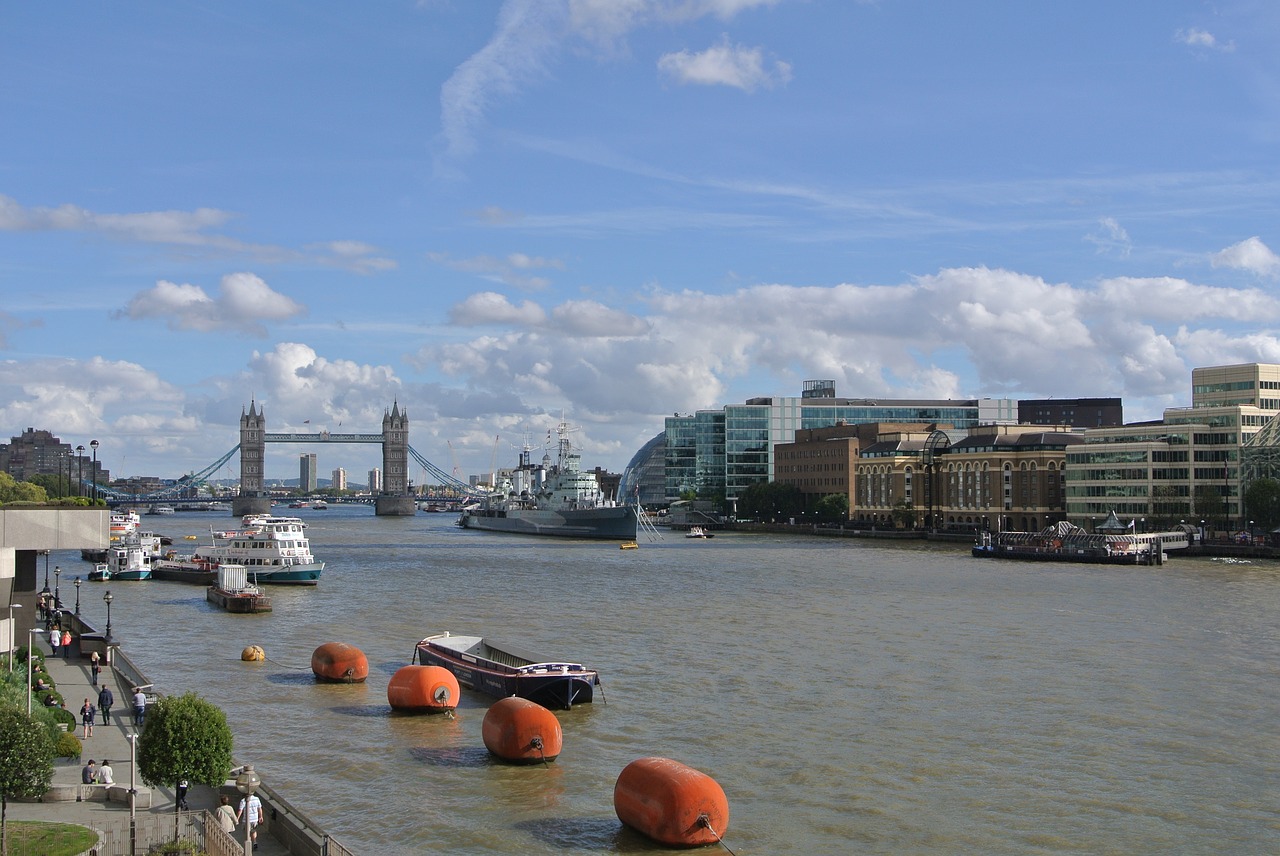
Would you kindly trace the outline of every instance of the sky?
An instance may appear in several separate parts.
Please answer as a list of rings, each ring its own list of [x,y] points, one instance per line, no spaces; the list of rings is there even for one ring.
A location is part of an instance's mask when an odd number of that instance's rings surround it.
[[[1280,359],[1280,4],[1259,0],[1038,3],[931,0],[438,0],[102,3],[0,4],[0,442],[33,427],[98,450],[114,477],[201,472],[237,445],[239,414],[253,402],[266,412],[268,430],[376,433],[393,403],[408,411],[412,448],[444,470],[464,477],[515,463],[518,446],[568,420],[585,465],[619,471],[671,414],[718,408],[758,396],[798,396],[806,379],[832,379],[841,398],[1122,397],[1126,421],[1158,418],[1165,407],[1189,406],[1193,367]],[[267,479],[296,478],[298,454],[316,451],[322,476],[341,465],[355,483],[381,461],[378,445],[268,445]],[[236,457],[212,478],[238,477]]]

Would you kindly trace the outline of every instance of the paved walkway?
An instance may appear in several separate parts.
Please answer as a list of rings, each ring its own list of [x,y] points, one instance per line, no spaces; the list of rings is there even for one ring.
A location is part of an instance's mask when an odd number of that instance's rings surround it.
[[[121,683],[114,670],[103,668],[101,678],[111,688],[115,698],[110,725],[102,725],[100,713],[92,736],[83,740],[83,755],[80,762],[55,759],[53,785],[80,785],[82,767],[91,757],[99,766],[105,758],[110,761],[116,784],[129,788],[132,770],[129,733],[133,732],[130,687]],[[129,820],[128,802],[110,802],[102,800],[43,802],[9,802],[6,819],[49,821],[95,826]],[[67,706],[77,716],[85,698],[91,699],[96,706],[97,688],[91,685],[90,660],[78,658],[73,650],[71,659],[55,658],[49,653],[48,634],[44,633],[38,646],[46,653],[46,667],[64,698]],[[173,816],[175,805],[173,789],[160,787],[150,789],[150,808],[146,807],[145,796],[140,796],[136,812]],[[186,796],[189,810],[215,810],[219,802],[219,791],[200,785],[193,785]],[[259,835],[259,849],[256,856],[288,856],[288,851],[267,835]],[[25,645],[26,632],[18,632],[15,642]],[[235,836],[242,841],[243,827],[237,827]],[[147,787],[137,778],[134,785],[140,790]],[[84,733],[79,723],[76,728],[77,738]]]

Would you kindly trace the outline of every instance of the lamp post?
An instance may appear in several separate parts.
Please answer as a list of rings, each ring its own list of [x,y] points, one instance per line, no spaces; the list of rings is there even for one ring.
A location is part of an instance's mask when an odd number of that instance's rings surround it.
[[[252,765],[245,765],[236,779],[237,790],[244,795],[244,803],[245,807],[244,814],[246,827],[244,852],[246,856],[251,856],[252,850],[253,823],[250,822],[251,801],[255,792],[261,784],[261,779],[254,771]]]
[[[8,670],[11,674],[13,670],[13,659],[16,652],[15,645],[15,640],[13,612],[14,608],[21,608],[21,604],[9,603],[9,643]]]
[[[136,786],[135,782],[136,768],[136,742],[138,735],[137,732],[128,734],[130,745],[130,782],[129,797],[130,819],[130,854],[136,854]]]
[[[54,609],[61,609],[59,582],[60,583],[61,566],[55,566],[54,576],[55,574],[54,603]]]
[[[32,652],[34,648],[34,635],[42,632],[38,629],[28,629],[28,652],[27,663],[28,669],[27,682],[28,686],[27,697],[27,714],[30,718],[32,703],[32,685],[33,681]]]
[[[86,448],[82,445],[76,446],[77,458],[77,497],[83,496],[83,453]]]
[[[47,593],[49,590],[49,557],[50,551],[46,550],[41,552],[43,552],[45,560],[44,592]]]
[[[113,597],[109,589],[104,594],[103,599],[106,604],[107,610],[107,621],[104,640],[109,644],[111,637],[111,631],[110,608]]]
[[[76,590],[76,596],[75,615],[80,616],[80,589],[82,582],[81,576],[77,576],[74,581],[74,585]]]
[[[92,479],[93,485],[92,492],[92,496],[95,506],[98,495],[98,473],[96,459],[96,452],[100,442],[94,438],[90,443],[93,461],[92,472]]]

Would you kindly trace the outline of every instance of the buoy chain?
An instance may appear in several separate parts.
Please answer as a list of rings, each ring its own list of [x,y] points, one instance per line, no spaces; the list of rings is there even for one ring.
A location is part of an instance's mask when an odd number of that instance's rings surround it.
[[[728,845],[724,843],[719,833],[712,826],[709,817],[704,813],[699,815],[698,820],[698,824],[708,829],[716,839],[716,843],[720,844],[727,852],[736,856],[733,851]]]
[[[288,670],[303,671],[309,671],[311,667],[297,667],[284,664],[264,656],[264,661],[272,663],[280,667]]]

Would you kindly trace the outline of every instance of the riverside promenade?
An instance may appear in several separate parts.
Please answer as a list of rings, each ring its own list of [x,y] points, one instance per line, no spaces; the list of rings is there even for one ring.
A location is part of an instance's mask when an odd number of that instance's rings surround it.
[[[55,759],[53,780],[49,795],[41,802],[9,801],[7,812],[8,821],[42,821],[82,825],[101,831],[109,830],[114,841],[123,835],[126,848],[106,847],[89,852],[105,854],[127,853],[130,812],[127,794],[132,777],[138,792],[135,810],[138,824],[152,828],[166,826],[171,839],[175,809],[175,794],[172,787],[147,788],[131,767],[131,745],[128,735],[134,732],[131,707],[132,687],[122,672],[103,666],[99,678],[111,689],[115,697],[108,726],[103,724],[99,713],[92,737],[84,740],[81,760]],[[43,623],[35,623],[34,609],[22,608],[23,627],[40,628],[38,647],[46,653],[45,666],[79,724],[79,710],[86,697],[96,705],[98,689],[92,685],[89,659],[79,656],[78,646],[73,646],[70,658],[52,657]],[[238,806],[240,797],[230,779],[221,790],[193,784],[187,795],[188,813],[193,816],[216,810],[221,792],[231,795],[233,807]],[[116,785],[108,801],[104,785],[81,786],[81,770],[90,758],[99,765],[109,759]],[[287,856],[290,852],[265,829],[259,833],[257,856]],[[232,834],[243,848],[244,827],[240,824]],[[28,635],[19,630],[17,642],[24,645]],[[80,738],[84,729],[77,723],[75,734]],[[139,838],[137,853],[147,852]],[[83,795],[91,795],[90,799],[78,799]],[[183,830],[192,824],[183,822]]]

